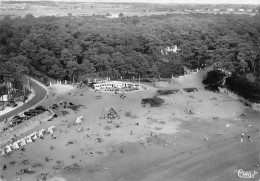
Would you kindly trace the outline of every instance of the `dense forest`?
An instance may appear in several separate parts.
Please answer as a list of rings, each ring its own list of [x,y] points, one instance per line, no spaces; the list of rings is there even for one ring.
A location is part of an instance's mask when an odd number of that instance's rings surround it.
[[[6,15],[0,22],[0,83],[6,81],[16,81],[24,73],[39,77],[66,80],[83,80],[88,77],[99,76],[110,76],[111,78],[139,76],[144,77],[168,77],[183,74],[183,66],[191,68],[198,68],[204,64],[212,65],[216,68],[223,68],[232,72],[232,80],[240,84],[253,86],[255,92],[260,89],[260,15],[253,16],[228,14],[224,15],[217,14],[163,15],[136,17],[127,17],[122,14],[118,19],[110,19],[103,16],[93,16],[78,18],[72,16],[62,17],[49,16],[36,18],[29,13],[25,18],[18,18],[12,19]],[[180,50],[176,53],[161,54],[161,50],[173,45],[177,45]]]

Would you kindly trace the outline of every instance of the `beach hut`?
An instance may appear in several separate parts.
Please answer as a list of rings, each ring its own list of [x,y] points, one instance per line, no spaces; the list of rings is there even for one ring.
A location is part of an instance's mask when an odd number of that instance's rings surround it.
[[[26,143],[30,143],[33,142],[30,135],[26,137]]]
[[[34,133],[33,135],[32,133],[32,139],[34,140],[38,139],[37,135],[36,134],[38,133]]]
[[[48,132],[51,134],[53,134],[53,130],[55,127],[56,126],[51,126],[48,128]]]
[[[38,131],[36,135],[38,134],[38,137],[42,138],[43,136],[43,131],[39,130],[41,131]]]
[[[43,135],[44,132],[45,134],[45,129],[42,129],[38,131],[38,136],[41,137],[40,135],[44,136]]]
[[[77,124],[81,124],[82,122],[83,116],[79,116],[78,118],[77,116],[76,122]]]
[[[1,156],[0,154],[1,157],[6,155],[5,150],[3,149],[1,149],[0,153],[1,151]]]
[[[24,138],[23,137],[20,141],[20,146],[25,146],[26,144],[26,142]]]
[[[18,150],[19,148],[18,141],[15,141],[12,145],[12,147],[13,149]]]
[[[11,146],[13,145],[8,145],[4,148],[6,149],[6,153],[8,153],[12,152]]]

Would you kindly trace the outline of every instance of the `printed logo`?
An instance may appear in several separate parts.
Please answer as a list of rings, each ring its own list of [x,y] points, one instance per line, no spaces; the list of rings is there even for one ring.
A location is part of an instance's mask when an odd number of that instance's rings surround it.
[[[241,169],[237,170],[234,171],[238,174],[238,177],[243,178],[254,178],[255,176],[258,172],[254,171],[256,170],[252,171],[245,171]]]

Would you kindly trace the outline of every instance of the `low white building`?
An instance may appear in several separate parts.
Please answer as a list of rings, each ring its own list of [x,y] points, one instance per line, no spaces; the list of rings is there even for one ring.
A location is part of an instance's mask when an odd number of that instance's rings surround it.
[[[105,17],[112,19],[115,18],[119,18],[119,14],[109,14],[111,15]]]
[[[178,45],[173,45],[175,46],[165,48],[164,50],[161,50],[161,54],[163,55],[167,55],[169,51],[170,52],[177,53],[178,49],[179,50],[177,46]]]
[[[113,81],[104,81],[97,83],[93,85],[95,90],[99,90],[114,89],[132,88],[138,88],[139,90],[139,85],[137,85],[133,83],[129,82]]]

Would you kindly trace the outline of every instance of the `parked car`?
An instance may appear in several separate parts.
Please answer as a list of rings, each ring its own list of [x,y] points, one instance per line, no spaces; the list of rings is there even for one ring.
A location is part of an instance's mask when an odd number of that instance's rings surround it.
[[[31,109],[29,110],[25,112],[24,111],[24,115],[29,116],[35,116],[45,111],[39,110]]]
[[[37,110],[42,111],[46,111],[48,109],[43,106],[38,106],[34,109]]]
[[[10,127],[13,127],[23,122],[24,118],[25,117],[21,117],[17,115],[15,116],[14,116],[10,122]]]

